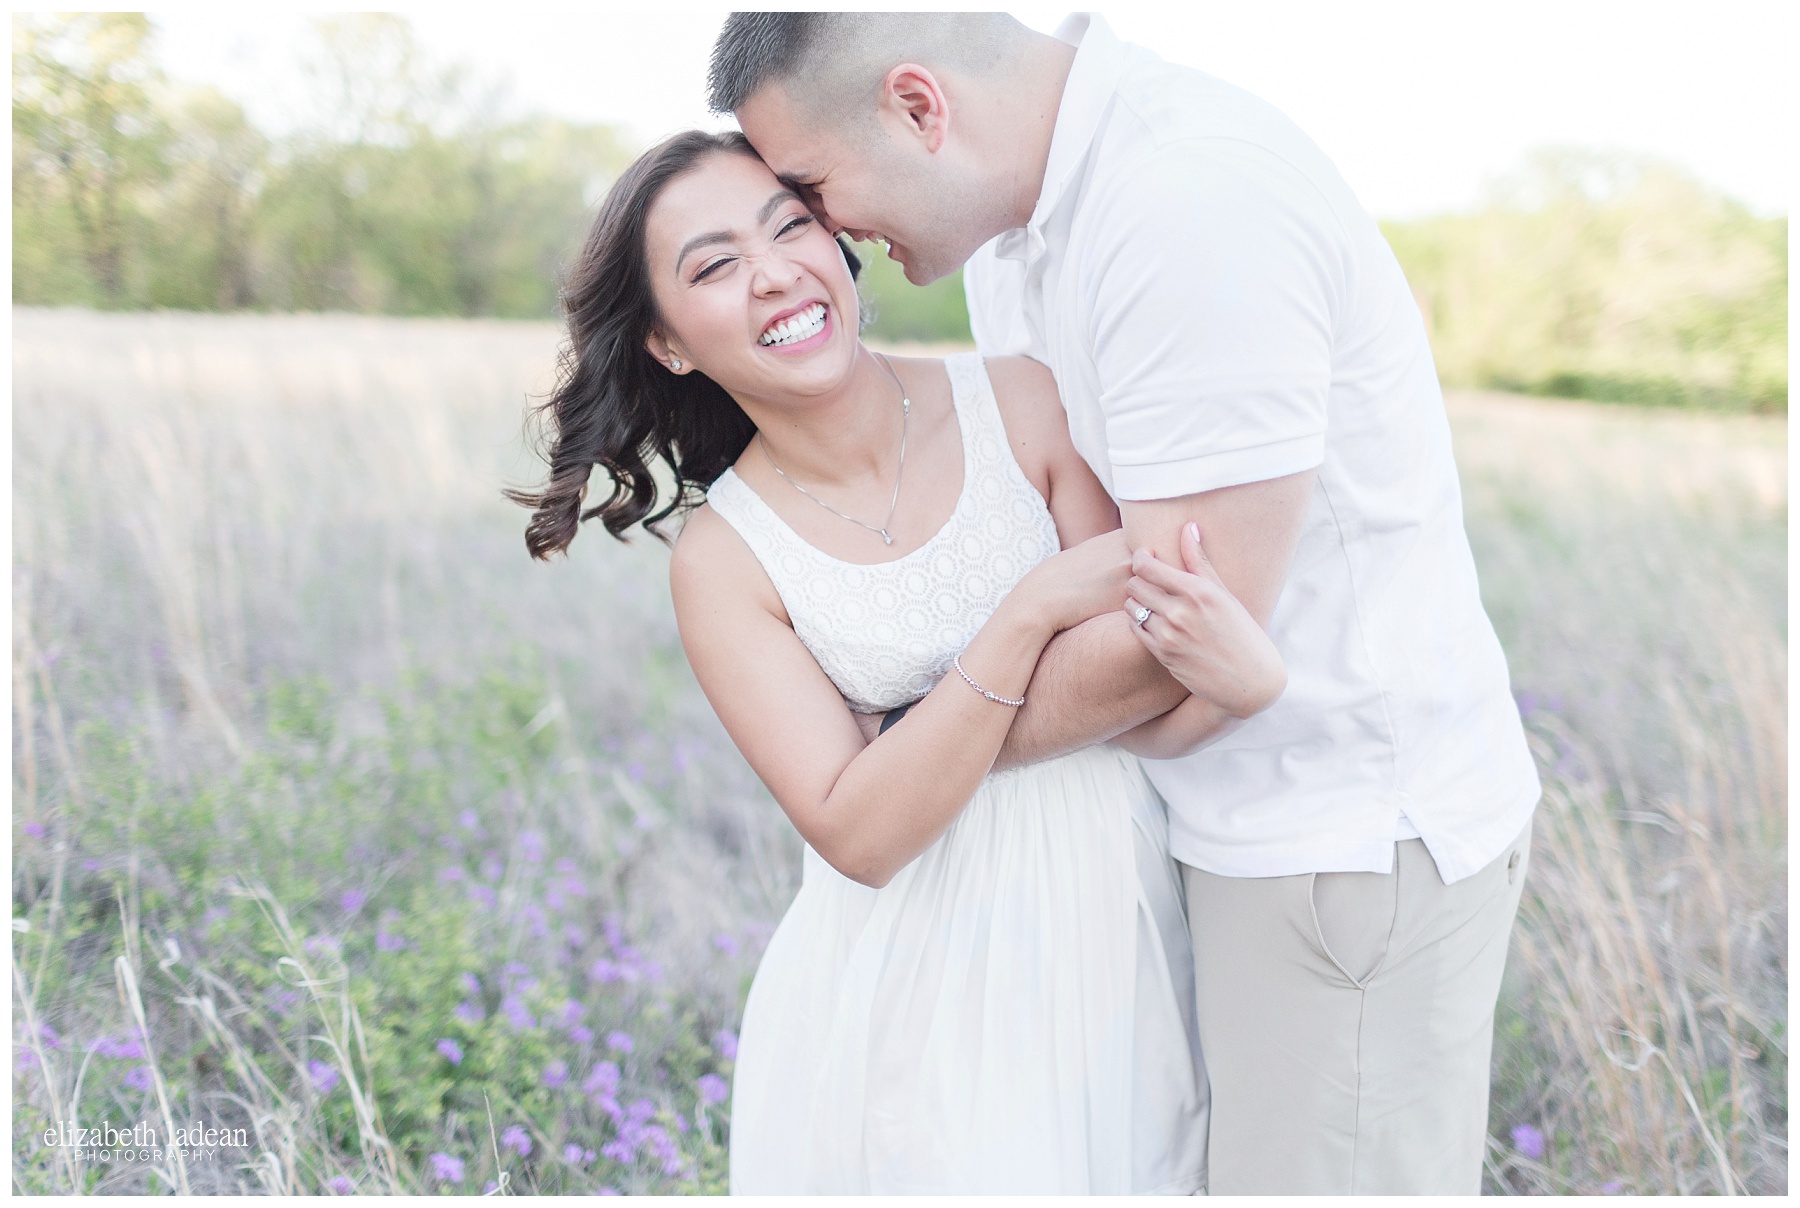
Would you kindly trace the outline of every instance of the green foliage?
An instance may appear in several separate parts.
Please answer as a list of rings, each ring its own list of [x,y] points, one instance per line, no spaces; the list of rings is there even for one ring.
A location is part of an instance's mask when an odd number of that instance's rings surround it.
[[[902,269],[874,244],[862,244],[856,249],[864,265],[858,280],[859,291],[873,313],[873,319],[866,329],[869,335],[887,340],[931,343],[970,341],[971,335],[961,269],[922,288],[907,282]]]
[[[702,1076],[730,1076],[732,1064],[710,1039],[730,1018],[707,1018],[628,937],[605,869],[566,856],[580,845],[548,830],[533,806],[565,792],[567,751],[542,723],[546,685],[520,657],[456,685],[414,674],[379,703],[387,722],[377,732],[345,732],[346,701],[319,678],[279,681],[267,691],[244,763],[171,781],[156,773],[156,754],[135,730],[97,723],[83,727],[76,746],[93,807],[73,839],[81,872],[63,864],[73,907],[58,920],[42,900],[14,905],[32,924],[18,952],[65,1041],[110,1027],[80,1019],[78,1001],[116,1004],[109,964],[137,935],[179,937],[179,956],[143,976],[159,1065],[181,1110],[217,1117],[210,1100],[270,1086],[310,1123],[297,1155],[314,1175],[357,1168],[366,1149],[341,1055],[323,1036],[346,1010],[358,1020],[354,1073],[373,1101],[405,1182],[420,1190],[476,1191],[506,1170],[513,1190],[579,1194],[609,1185],[631,1191],[724,1191],[726,1115],[697,1092]],[[85,1117],[108,1095],[116,1118],[144,1118],[143,1094],[120,1081],[131,1062],[97,1064],[89,1074]],[[186,1026],[200,991],[242,1004],[225,1017],[254,1070],[247,1078],[215,1035]],[[44,1191],[60,1186],[44,1151],[21,1140],[22,1179]],[[431,1154],[445,1152],[467,1164],[461,1185],[434,1177]],[[287,912],[291,934],[243,894],[250,884]],[[587,1083],[601,1061],[617,1066],[610,1091]],[[600,955],[627,972],[596,979],[589,966]]]
[[[84,13],[43,26],[15,16],[13,101],[15,246],[23,245],[24,259],[15,256],[15,297],[20,297],[20,269],[31,268],[75,301],[123,305],[130,291],[131,249],[144,239],[144,217],[134,200],[167,178],[171,131],[155,99],[163,81],[146,50],[151,28],[142,13]]]
[[[1759,218],[1668,164],[1565,150],[1541,152],[1478,213],[1385,225],[1384,230],[1411,282],[1429,324],[1439,371],[1446,384],[1644,404],[1784,412],[1787,404],[1787,219]]]
[[[237,105],[210,89],[177,89],[166,82],[152,55],[152,27],[140,13],[16,19],[14,67],[14,297],[20,302],[133,308],[342,310],[423,315],[548,316],[555,310],[558,269],[580,243],[593,202],[629,156],[611,129],[542,119],[504,121],[461,74],[426,65],[403,19],[374,13],[320,21],[309,77],[320,106],[316,119],[291,137],[271,139],[254,128]]]

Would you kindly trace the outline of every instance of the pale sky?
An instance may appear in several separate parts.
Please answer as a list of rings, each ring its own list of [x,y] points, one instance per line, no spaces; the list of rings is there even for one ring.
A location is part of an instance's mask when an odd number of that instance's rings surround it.
[[[1471,207],[1487,180],[1516,166],[1534,146],[1572,144],[1650,153],[1671,159],[1762,213],[1787,212],[1795,137],[1789,2],[1714,0],[1679,5],[1653,0],[1199,0],[1178,6],[1122,5],[1101,11],[1117,35],[1245,87],[1280,107],[1321,145],[1377,217],[1409,217]],[[512,109],[618,124],[639,144],[686,126],[729,124],[706,113],[703,89],[706,57],[726,10],[514,11],[488,6],[477,12],[441,7],[405,11],[435,59],[464,62],[483,78],[508,81]],[[161,31],[160,58],[173,77],[217,84],[267,128],[282,129],[304,103],[297,63],[311,20],[306,14],[216,10],[152,13]],[[1067,11],[1046,9],[1014,12],[1031,27],[1051,32]]]

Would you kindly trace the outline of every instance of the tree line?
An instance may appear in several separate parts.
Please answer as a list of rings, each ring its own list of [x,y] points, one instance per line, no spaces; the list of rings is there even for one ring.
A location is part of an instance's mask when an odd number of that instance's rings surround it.
[[[14,17],[14,300],[21,303],[126,308],[308,310],[542,318],[555,315],[558,275],[578,248],[599,197],[635,151],[610,126],[504,115],[507,108],[464,71],[430,63],[402,18],[374,13],[319,19],[304,64],[316,111],[287,135],[262,132],[228,96],[169,80],[155,61],[153,24],[141,13]],[[1786,411],[1787,219],[1759,217],[1665,162],[1566,149],[1540,152],[1470,213],[1382,225],[1427,318],[1444,383],[1643,403]],[[893,339],[966,342],[969,327],[958,273],[921,290],[908,285],[896,265],[866,248],[861,289],[877,315],[871,333]]]
[[[540,317],[555,313],[556,270],[578,245],[595,202],[630,154],[612,128],[540,118],[504,120],[463,74],[427,64],[400,17],[360,15],[320,20],[307,78],[319,114],[287,137],[271,137],[251,123],[239,105],[212,88],[177,85],[166,78],[153,57],[153,27],[142,13],[89,13],[51,19],[14,18],[14,297],[17,302],[121,308],[336,310],[405,314]]]

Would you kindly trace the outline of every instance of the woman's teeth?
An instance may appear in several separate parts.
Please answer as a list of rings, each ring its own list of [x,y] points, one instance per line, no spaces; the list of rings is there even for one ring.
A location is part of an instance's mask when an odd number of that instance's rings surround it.
[[[823,303],[815,303],[805,310],[782,321],[766,330],[759,339],[760,345],[766,347],[788,344],[804,340],[816,335],[823,329],[827,309]]]

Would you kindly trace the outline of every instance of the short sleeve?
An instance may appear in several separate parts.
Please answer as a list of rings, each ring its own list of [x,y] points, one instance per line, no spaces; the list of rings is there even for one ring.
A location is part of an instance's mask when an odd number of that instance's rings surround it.
[[[1325,196],[1293,166],[1262,148],[1236,140],[1205,138],[1162,146],[1148,162],[1110,182],[1089,215],[1094,222],[1076,267],[1089,313],[1115,495],[1122,499],[1163,499],[1274,478],[1316,467],[1323,462],[1335,322],[1343,290],[1346,239]]]

